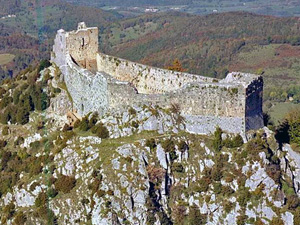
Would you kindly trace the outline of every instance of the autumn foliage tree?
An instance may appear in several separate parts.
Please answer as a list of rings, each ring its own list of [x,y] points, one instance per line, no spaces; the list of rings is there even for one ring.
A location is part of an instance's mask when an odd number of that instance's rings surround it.
[[[179,59],[176,59],[174,60],[172,65],[167,67],[168,71],[169,70],[180,72],[186,72],[187,70],[183,68],[181,62],[180,63]]]

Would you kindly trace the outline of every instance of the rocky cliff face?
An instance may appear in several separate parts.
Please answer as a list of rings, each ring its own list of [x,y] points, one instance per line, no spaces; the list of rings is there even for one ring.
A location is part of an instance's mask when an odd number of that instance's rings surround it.
[[[65,125],[66,117],[51,110],[47,113],[34,112],[30,117],[30,121],[26,126],[8,125],[8,134],[3,132],[4,125],[0,125],[1,137],[8,143],[1,147],[1,168],[7,173],[15,170],[16,183],[10,188],[4,189],[1,182],[1,221],[5,224],[168,224],[283,224],[287,225],[300,223],[299,210],[300,154],[287,145],[280,149],[272,132],[266,128],[258,131],[247,144],[243,144],[240,137],[220,132],[210,136],[185,133],[185,122],[175,109],[162,109],[154,106],[146,105],[142,107],[134,107],[98,118],[94,115],[89,115],[72,130]],[[50,101],[55,107],[57,101],[62,101],[69,107],[65,91]],[[41,117],[45,123],[42,128],[35,125]]]

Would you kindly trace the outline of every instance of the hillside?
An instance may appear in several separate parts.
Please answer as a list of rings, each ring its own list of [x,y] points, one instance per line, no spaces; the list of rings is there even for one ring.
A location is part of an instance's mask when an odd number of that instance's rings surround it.
[[[87,5],[95,7],[100,7],[104,9],[112,9],[124,14],[125,15],[129,15],[144,14],[146,9],[154,8],[155,10],[162,11],[177,11],[203,15],[214,13],[238,11],[244,11],[266,15],[285,16],[300,16],[299,0],[287,0],[283,1],[277,0],[268,1],[260,0],[64,0],[74,4]]]
[[[113,112],[102,117],[95,114],[88,115],[80,122],[75,123],[74,128],[67,125],[66,113],[72,106],[58,68],[44,61],[37,67],[29,68],[0,86],[1,93],[0,97],[1,115],[8,115],[1,118],[0,130],[1,134],[0,143],[0,216],[2,224],[169,224],[282,224],[286,225],[299,224],[300,206],[299,191],[300,175],[299,122],[295,127],[292,119],[287,123],[295,129],[289,133],[291,145],[282,142],[284,131],[278,131],[276,135],[266,127],[250,134],[248,143],[243,143],[242,137],[223,133],[219,129],[212,135],[206,136],[187,133],[181,116],[172,108],[159,108],[151,105],[133,106],[118,112]]]
[[[9,53],[15,55],[14,59],[8,63],[0,65],[0,81],[4,77],[16,75],[20,70],[24,69],[32,63],[44,59],[49,58],[51,49],[56,31],[62,27],[67,30],[76,27],[77,23],[83,20],[88,22],[90,25],[99,27],[107,25],[110,22],[122,17],[116,13],[106,12],[100,9],[95,9],[82,6],[73,6],[73,5],[58,1],[34,1],[30,0],[22,1],[1,1],[0,2],[3,6],[0,10],[0,16],[3,15],[3,18],[0,17],[0,54],[5,54]],[[9,12],[16,17],[7,17]]]

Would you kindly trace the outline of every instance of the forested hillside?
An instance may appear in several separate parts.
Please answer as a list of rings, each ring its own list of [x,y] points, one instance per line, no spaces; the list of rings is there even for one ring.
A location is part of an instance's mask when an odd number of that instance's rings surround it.
[[[192,16],[188,14],[174,13],[145,16],[135,19],[131,19],[115,23],[104,29],[101,36],[101,50],[111,54],[152,65],[164,67],[172,62],[175,58],[179,58],[182,62],[185,68],[190,72],[210,76],[223,77],[231,65],[235,63],[235,56],[240,52],[245,50],[249,51],[255,46],[263,46],[271,44],[288,44],[291,46],[297,46],[300,42],[300,23],[297,18],[279,18],[267,16],[261,16],[249,13],[237,13],[214,14],[206,16]]]
[[[269,1],[261,0],[63,0],[74,4],[85,5],[107,9],[114,9],[121,13],[128,15],[137,13],[141,14],[145,13],[145,9],[150,8],[154,8],[160,11],[175,11],[186,12],[194,14],[204,15],[212,13],[239,11],[244,11],[266,15],[285,16],[300,16],[300,7],[299,0],[284,0],[286,1],[276,0]]]
[[[106,25],[110,22],[122,17],[116,13],[106,12],[100,9],[96,9],[80,6],[76,6],[58,1],[34,1],[30,0],[20,1],[4,1],[0,0],[0,4],[4,7],[0,9],[0,14],[3,18],[0,17],[0,81],[5,77],[16,75],[19,71],[25,68],[32,63],[36,62],[42,58],[49,58],[51,49],[56,31],[61,28],[68,30],[74,29],[79,21],[86,21],[89,25],[101,27]],[[6,58],[7,53],[13,54],[15,57],[8,63],[2,65],[1,60]],[[11,14],[16,17],[7,17]]]

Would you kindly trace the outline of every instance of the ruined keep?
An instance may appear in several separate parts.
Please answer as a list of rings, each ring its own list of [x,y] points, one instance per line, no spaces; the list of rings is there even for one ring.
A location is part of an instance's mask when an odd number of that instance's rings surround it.
[[[121,109],[127,106],[149,104],[158,105],[164,108],[176,103],[179,107],[181,115],[185,118],[187,131],[195,133],[206,134],[214,131],[217,125],[229,133],[239,133],[243,135],[250,130],[255,130],[263,127],[262,99],[263,87],[263,80],[261,76],[236,72],[229,73],[225,79],[220,80],[186,73],[176,72],[144,65],[107,55],[98,52],[98,27],[87,27],[83,22],[78,24],[78,30],[67,32],[61,29],[57,33],[50,60],[57,65],[62,72],[64,81],[72,99],[74,109],[79,115],[83,116],[90,112],[97,112],[101,115],[107,112]]]

